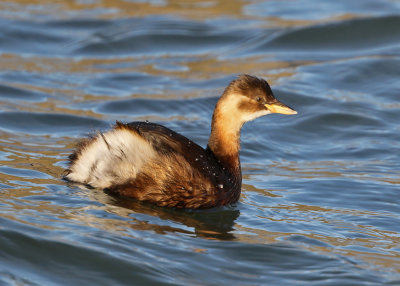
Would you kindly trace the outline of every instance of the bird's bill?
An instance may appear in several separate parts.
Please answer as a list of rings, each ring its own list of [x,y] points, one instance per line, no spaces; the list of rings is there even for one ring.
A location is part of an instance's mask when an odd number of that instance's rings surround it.
[[[278,101],[279,102],[277,102],[270,104],[265,104],[264,106],[272,113],[276,113],[290,115],[298,114],[296,113],[298,112],[293,109]]]

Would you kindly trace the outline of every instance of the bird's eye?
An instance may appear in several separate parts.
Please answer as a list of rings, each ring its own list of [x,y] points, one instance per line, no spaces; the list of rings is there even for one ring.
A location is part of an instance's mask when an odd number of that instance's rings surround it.
[[[261,101],[261,97],[257,96],[259,97],[256,97],[257,102],[260,102]]]

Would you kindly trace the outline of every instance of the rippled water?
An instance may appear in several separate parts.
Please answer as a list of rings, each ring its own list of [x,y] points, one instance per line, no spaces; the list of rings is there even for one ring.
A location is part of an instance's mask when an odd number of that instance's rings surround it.
[[[396,285],[400,282],[400,0],[333,1],[308,0],[292,1],[24,1],[0,1],[0,285]],[[111,198],[101,191],[82,189],[67,184],[60,179],[66,164],[66,158],[80,138],[97,129],[105,130],[115,121],[149,120],[161,123],[185,135],[204,146],[207,142],[213,106],[226,85],[239,73],[255,74],[269,80],[277,97],[299,111],[297,116],[270,115],[246,125],[242,133],[242,162],[244,181],[240,202],[234,206],[201,211],[186,211],[158,208]]]

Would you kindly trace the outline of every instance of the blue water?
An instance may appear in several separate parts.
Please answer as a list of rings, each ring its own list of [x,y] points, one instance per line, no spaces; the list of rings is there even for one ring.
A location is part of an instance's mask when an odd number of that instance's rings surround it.
[[[35,1],[17,1],[0,3],[0,285],[400,285],[400,2],[395,0],[335,1],[308,0],[288,1]],[[99,190],[90,190],[71,185],[61,180],[69,155],[80,138],[97,130],[107,130],[116,120],[125,121],[147,120],[164,124],[204,146],[208,139],[213,108],[218,97],[229,82],[239,73],[253,74],[267,79],[277,97],[299,112],[296,116],[270,115],[245,125],[242,131],[241,157],[243,176],[242,197],[236,205],[200,211],[165,209],[113,198]]]

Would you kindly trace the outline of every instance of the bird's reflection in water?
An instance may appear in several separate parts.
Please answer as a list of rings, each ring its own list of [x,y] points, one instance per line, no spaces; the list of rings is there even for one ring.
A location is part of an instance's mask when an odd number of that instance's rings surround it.
[[[159,207],[149,204],[125,198],[113,196],[106,194],[102,191],[96,190],[88,190],[92,198],[104,204],[106,211],[115,214],[133,219],[135,223],[130,223],[129,226],[134,229],[145,230],[151,230],[157,233],[169,233],[174,232],[187,234],[208,239],[225,240],[234,240],[235,236],[233,233],[235,220],[239,217],[240,211],[234,206],[226,206],[203,210],[191,210],[167,208]],[[154,220],[148,217],[142,219],[139,214],[154,217]],[[175,224],[180,224],[185,227],[180,228]],[[164,220],[160,225],[159,219]],[[191,232],[190,228],[194,229]]]

